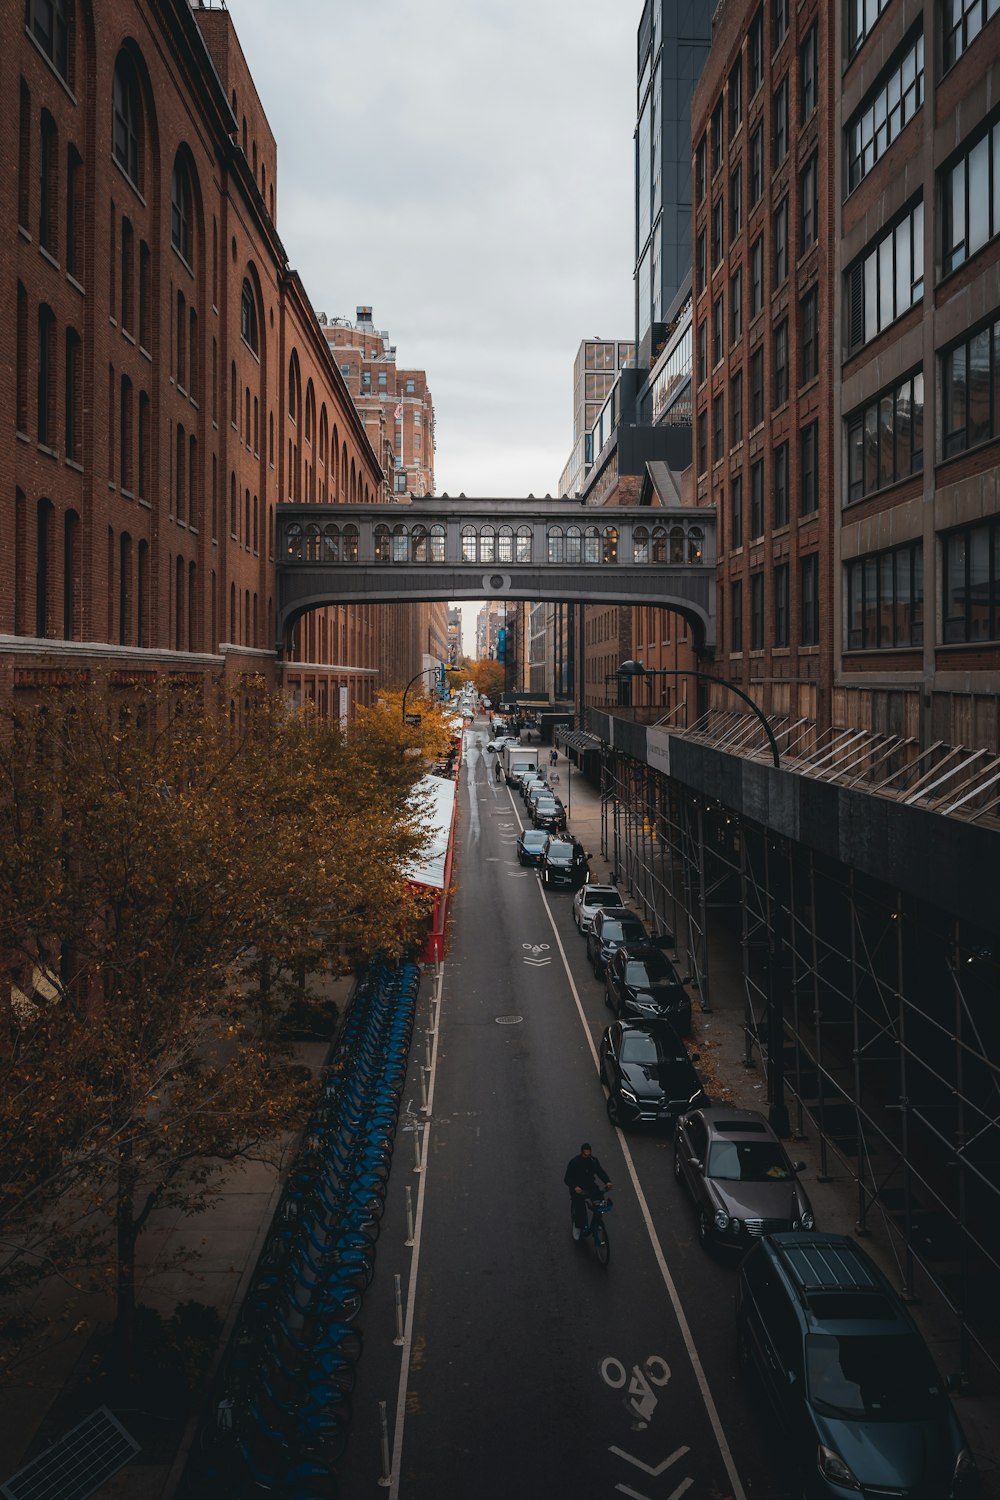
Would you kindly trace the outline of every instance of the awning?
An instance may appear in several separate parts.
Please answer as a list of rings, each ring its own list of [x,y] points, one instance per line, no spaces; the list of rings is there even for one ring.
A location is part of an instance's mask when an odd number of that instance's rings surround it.
[[[404,874],[410,882],[440,890],[444,890],[446,861],[455,800],[455,782],[450,778],[426,775],[417,782],[412,795],[414,801],[420,799],[425,809],[423,820],[429,834],[428,845],[420,860],[404,867]]]
[[[557,728],[555,735],[556,744],[581,752],[590,751],[599,752],[602,744],[600,738],[589,731]]]

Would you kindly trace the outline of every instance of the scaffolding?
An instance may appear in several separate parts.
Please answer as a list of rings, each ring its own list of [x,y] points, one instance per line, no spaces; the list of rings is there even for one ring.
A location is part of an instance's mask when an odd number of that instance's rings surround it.
[[[766,1070],[769,1109],[776,1127],[818,1135],[821,1179],[830,1173],[832,1157],[855,1184],[858,1234],[881,1228],[892,1246],[901,1292],[912,1299],[936,1292],[958,1323],[959,1376],[967,1380],[982,1359],[1000,1371],[1000,1253],[994,1231],[1000,1215],[1000,934],[980,931],[946,912],[889,887],[698,794],[654,767],[606,746],[602,762],[602,849],[654,932],[672,932],[705,1011],[710,1011],[712,974],[738,950],[744,995],[744,1062]],[[784,752],[804,738],[806,774],[858,784],[884,795],[986,821],[993,817],[996,763],[941,747],[917,757],[910,742],[843,732],[816,743],[795,723],[784,724]],[[709,739],[741,754],[756,753],[752,732],[719,714]]]

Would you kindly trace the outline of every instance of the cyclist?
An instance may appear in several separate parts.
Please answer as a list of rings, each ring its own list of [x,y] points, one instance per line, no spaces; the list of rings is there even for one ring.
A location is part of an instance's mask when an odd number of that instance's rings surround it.
[[[601,1191],[608,1192],[612,1184],[601,1164],[593,1154],[591,1145],[585,1142],[581,1145],[579,1154],[569,1161],[563,1180],[570,1190],[573,1224],[573,1238],[577,1241],[589,1234],[587,1198]],[[603,1183],[603,1189],[598,1188],[598,1183]]]

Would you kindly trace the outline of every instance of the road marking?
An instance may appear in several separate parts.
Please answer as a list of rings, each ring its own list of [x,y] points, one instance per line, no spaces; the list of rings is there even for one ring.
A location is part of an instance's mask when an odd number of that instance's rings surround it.
[[[538,959],[525,956],[522,962],[529,966],[538,967],[546,966],[552,963],[552,959],[547,957]]]
[[[641,1460],[617,1447],[611,1446],[608,1451],[630,1463],[652,1477],[657,1477],[678,1460],[690,1451],[689,1446],[683,1446],[674,1451],[671,1455],[656,1466],[650,1466]]]

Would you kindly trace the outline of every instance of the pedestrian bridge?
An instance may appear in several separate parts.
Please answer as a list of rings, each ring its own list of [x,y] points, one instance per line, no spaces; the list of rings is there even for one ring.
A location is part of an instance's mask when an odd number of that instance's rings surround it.
[[[690,623],[697,649],[715,646],[716,515],[714,508],[672,507],[595,508],[564,500],[456,498],[429,496],[386,505],[281,504],[277,507],[278,643],[284,647],[299,616],[323,605],[495,598],[517,600],[660,607],[675,610]]]

